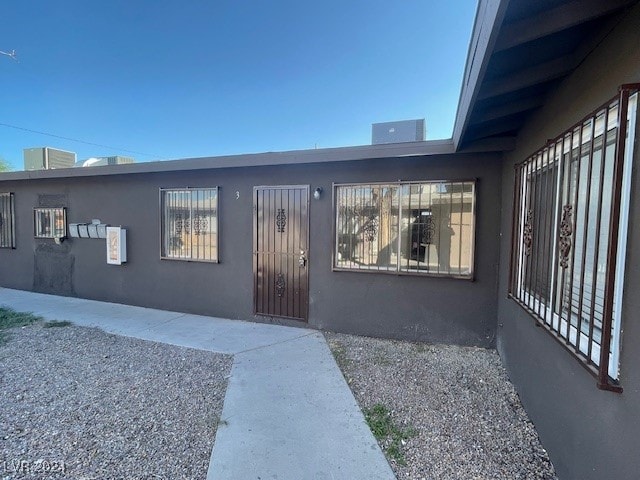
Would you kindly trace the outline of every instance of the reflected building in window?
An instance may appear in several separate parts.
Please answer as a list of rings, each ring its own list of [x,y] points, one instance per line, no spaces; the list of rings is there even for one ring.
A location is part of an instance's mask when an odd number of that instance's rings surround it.
[[[336,186],[336,247],[334,269],[392,271],[402,273],[417,273],[470,278],[473,273],[473,253],[475,186],[474,182],[401,182],[392,184],[357,184]]]

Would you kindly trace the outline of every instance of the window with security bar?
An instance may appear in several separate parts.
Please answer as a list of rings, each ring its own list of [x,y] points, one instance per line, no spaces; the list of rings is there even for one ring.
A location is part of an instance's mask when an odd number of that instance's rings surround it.
[[[622,86],[619,94],[573,127],[560,135],[515,168],[514,209],[510,279],[510,295],[567,348],[598,378],[598,387],[619,392],[619,362],[623,281],[634,139],[639,85]]]
[[[34,238],[67,238],[67,229],[66,208],[62,207],[57,207],[53,208],[34,208]]]
[[[14,202],[14,193],[0,193],[0,248],[15,248],[15,225]]]
[[[424,181],[419,182],[370,183],[364,184],[340,184],[334,186],[335,214],[335,236],[334,270],[381,272],[472,278],[473,267],[475,197],[475,181]]]
[[[218,187],[205,188],[160,189],[161,215],[161,258],[178,260],[212,262],[217,262],[219,257],[218,240]]]

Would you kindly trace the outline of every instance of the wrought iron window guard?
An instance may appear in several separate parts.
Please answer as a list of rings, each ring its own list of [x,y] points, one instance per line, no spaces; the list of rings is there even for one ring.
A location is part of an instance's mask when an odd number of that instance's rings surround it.
[[[391,274],[433,276],[472,279],[474,270],[475,210],[476,180],[458,181],[408,181],[334,184],[334,237],[333,270]]]
[[[66,208],[62,207],[38,207],[34,209],[34,237],[44,239],[57,239],[56,241],[67,238],[67,225]]]
[[[162,259],[205,262],[219,262],[218,227],[218,187],[204,188],[188,188],[160,189],[160,201],[161,249],[160,255]]]
[[[618,94],[515,167],[509,296],[534,317],[538,325],[543,327],[575,355],[589,371],[597,377],[597,387],[621,393],[618,375],[620,343],[623,263],[626,244],[626,222],[634,138],[636,126],[635,120],[640,84],[621,85]],[[624,231],[621,236],[621,217]]]
[[[15,249],[15,223],[14,200],[14,193],[0,193],[0,248],[8,248]]]

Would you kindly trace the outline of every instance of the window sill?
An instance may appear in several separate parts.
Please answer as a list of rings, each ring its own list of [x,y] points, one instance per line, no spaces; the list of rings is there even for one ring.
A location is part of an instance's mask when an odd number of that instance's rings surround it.
[[[186,262],[197,263],[203,263],[218,264],[220,263],[219,259],[213,260],[195,259],[187,258],[183,258],[167,257],[161,256],[160,258],[161,260],[176,261]]]
[[[371,274],[379,274],[399,276],[424,277],[435,278],[444,278],[462,280],[475,281],[474,273],[461,275],[451,274],[445,274],[430,272],[415,272],[407,271],[387,270],[371,268],[373,269],[355,269],[343,268],[332,266],[332,272],[345,272]]]

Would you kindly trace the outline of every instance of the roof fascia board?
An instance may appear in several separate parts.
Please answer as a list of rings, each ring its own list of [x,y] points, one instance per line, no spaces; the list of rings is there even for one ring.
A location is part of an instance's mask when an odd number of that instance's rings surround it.
[[[475,103],[482,80],[484,76],[505,15],[510,0],[480,0],[477,11],[467,57],[464,75],[453,132],[453,140],[454,148],[458,150],[463,135],[468,125],[472,105]]]
[[[104,166],[71,168],[67,169],[24,171],[0,173],[0,182],[19,180],[81,177],[147,173],[245,167],[322,163],[419,156],[442,155],[455,153],[451,139],[430,141],[375,145],[289,151],[197,158]]]

